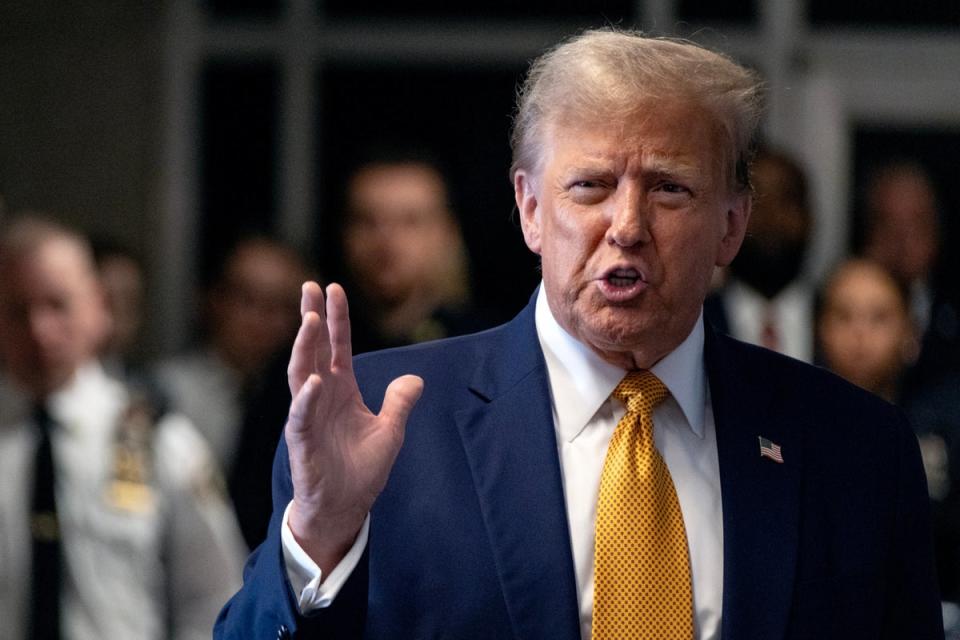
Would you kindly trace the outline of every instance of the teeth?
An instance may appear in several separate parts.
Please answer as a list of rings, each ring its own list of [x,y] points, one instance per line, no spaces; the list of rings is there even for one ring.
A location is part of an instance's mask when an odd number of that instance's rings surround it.
[[[612,270],[607,274],[606,279],[609,284],[615,287],[629,287],[634,285],[638,280],[642,280],[642,274],[637,270],[633,268],[617,268]]]

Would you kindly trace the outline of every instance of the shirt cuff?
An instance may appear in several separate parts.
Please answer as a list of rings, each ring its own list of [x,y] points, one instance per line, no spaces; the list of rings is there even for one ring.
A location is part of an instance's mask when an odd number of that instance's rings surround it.
[[[292,500],[285,510],[282,518],[281,533],[282,549],[287,576],[294,593],[297,597],[300,613],[306,615],[319,609],[329,607],[359,562],[368,539],[370,518],[368,514],[352,547],[336,567],[325,578],[319,567],[302,548],[297,542],[287,523]]]

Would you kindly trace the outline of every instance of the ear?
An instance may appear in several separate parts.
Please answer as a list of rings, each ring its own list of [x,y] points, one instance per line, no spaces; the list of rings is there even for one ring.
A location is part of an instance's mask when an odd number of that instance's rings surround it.
[[[716,266],[724,267],[730,264],[738,252],[744,239],[752,208],[752,197],[749,192],[731,195],[723,221],[722,230],[716,262]]]
[[[523,170],[518,170],[514,176],[515,201],[519,214],[521,226],[525,241],[529,249],[537,255],[541,254],[541,218],[539,214],[538,200],[530,174]]]

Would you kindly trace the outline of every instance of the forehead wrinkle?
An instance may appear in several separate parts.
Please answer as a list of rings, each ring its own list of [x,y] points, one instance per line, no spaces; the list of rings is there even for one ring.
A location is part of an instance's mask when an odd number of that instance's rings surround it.
[[[558,132],[548,145],[550,155],[555,155],[557,150],[557,143],[561,143],[565,140],[572,142],[573,153],[570,153],[571,147],[567,147],[567,157],[560,170],[559,175],[564,176],[586,173],[590,174],[607,173],[611,172],[618,173],[623,170],[626,160],[626,154],[623,149],[615,146],[612,149],[606,140],[588,140],[576,135],[575,130],[568,130],[562,133]]]
[[[724,183],[725,163],[722,153],[716,152],[724,147],[715,118],[701,118],[711,113],[698,105],[655,105],[645,104],[630,111],[628,116],[614,121],[602,121],[594,117],[586,118],[570,112],[561,117],[556,115],[548,123],[546,142],[547,156],[552,155],[559,141],[572,142],[577,151],[576,156],[563,171],[563,176],[578,171],[596,172],[600,171],[631,175],[667,175],[709,184]],[[707,146],[688,144],[695,132],[691,128],[701,131],[703,125],[712,145]],[[678,127],[677,121],[688,121],[691,127]],[[589,135],[594,131],[600,133],[597,139]],[[664,122],[666,128],[656,126],[656,122]]]

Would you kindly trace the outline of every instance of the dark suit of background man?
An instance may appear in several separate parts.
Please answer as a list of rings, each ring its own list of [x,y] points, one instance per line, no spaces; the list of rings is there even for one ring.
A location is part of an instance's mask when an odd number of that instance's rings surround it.
[[[525,242],[542,260],[543,282],[526,309],[508,324],[484,333],[351,359],[347,304],[343,288],[304,285],[302,326],[291,357],[289,380],[294,399],[275,466],[275,510],[268,538],[247,564],[244,588],[224,608],[214,633],[219,638],[600,638],[594,623],[612,610],[594,606],[601,548],[594,549],[594,523],[606,447],[626,410],[611,394],[628,371],[651,370],[671,393],[654,411],[655,439],[682,511],[686,569],[671,568],[670,578],[693,581],[686,615],[687,637],[736,639],[813,638],[942,638],[932,559],[924,481],[915,439],[895,409],[823,371],[719,335],[703,324],[701,311],[713,268],[731,262],[743,238],[751,207],[747,151],[760,115],[758,83],[752,73],[719,55],[689,44],[609,30],[575,36],[534,63],[522,92],[513,135],[513,181]],[[645,624],[620,637],[682,638],[657,621],[655,611]],[[639,520],[621,523],[624,540],[650,524]],[[639,587],[627,579],[617,589]]]

